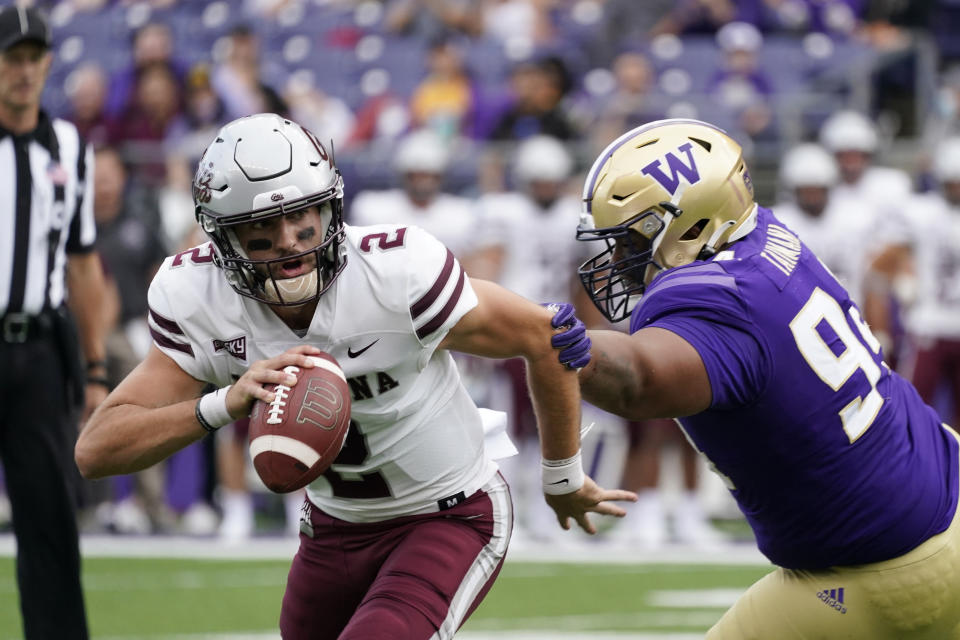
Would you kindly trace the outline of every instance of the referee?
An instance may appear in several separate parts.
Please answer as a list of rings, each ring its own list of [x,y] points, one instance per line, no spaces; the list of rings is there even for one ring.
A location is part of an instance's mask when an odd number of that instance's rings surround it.
[[[17,575],[25,639],[86,639],[88,635],[80,577],[80,559],[74,497],[76,493],[73,451],[82,406],[84,420],[106,395],[103,323],[104,280],[98,256],[93,250],[95,231],[92,209],[92,155],[72,124],[48,116],[40,107],[40,98],[52,60],[50,27],[38,9],[8,6],[0,10],[0,395],[0,462],[4,468],[17,546]]]

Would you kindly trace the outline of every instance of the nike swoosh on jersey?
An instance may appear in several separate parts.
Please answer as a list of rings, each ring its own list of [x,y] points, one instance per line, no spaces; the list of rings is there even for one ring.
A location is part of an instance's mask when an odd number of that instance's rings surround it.
[[[379,337],[371,343],[364,347],[356,351],[351,350],[353,349],[348,348],[347,354],[349,358],[354,358],[358,357],[373,346],[379,341]]]

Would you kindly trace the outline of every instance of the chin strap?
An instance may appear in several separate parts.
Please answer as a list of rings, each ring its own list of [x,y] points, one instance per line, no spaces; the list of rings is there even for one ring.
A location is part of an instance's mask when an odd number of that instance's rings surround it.
[[[716,254],[719,250],[718,242],[727,229],[737,224],[735,220],[729,220],[719,226],[705,244],[698,255],[696,260],[703,260],[708,259]],[[731,234],[724,244],[732,243],[744,237],[754,230],[757,224],[758,212],[758,205],[754,204],[753,208],[741,225]]]

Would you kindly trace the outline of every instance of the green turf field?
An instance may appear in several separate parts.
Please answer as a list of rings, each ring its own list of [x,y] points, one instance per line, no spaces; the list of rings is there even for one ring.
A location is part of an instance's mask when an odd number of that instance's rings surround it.
[[[465,627],[464,638],[564,637],[560,631],[582,638],[600,637],[637,638],[689,638],[701,636],[741,591],[770,569],[761,565],[686,564],[548,563],[509,560],[493,590]],[[233,638],[278,638],[275,628],[289,560],[84,557],[84,581],[92,637],[99,640]],[[13,558],[0,556],[0,640],[20,638],[20,631]],[[604,632],[631,632],[607,636]]]

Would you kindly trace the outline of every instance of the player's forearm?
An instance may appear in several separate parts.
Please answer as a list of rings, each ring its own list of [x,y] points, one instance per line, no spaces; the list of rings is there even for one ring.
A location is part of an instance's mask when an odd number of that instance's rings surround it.
[[[580,389],[583,399],[597,407],[614,414],[629,418],[636,417],[637,412],[642,409],[641,394],[641,376],[631,355],[631,346],[629,336],[616,331],[602,330],[591,330],[587,332],[592,342],[590,363],[579,372]]]
[[[580,447],[580,393],[576,373],[560,365],[551,351],[526,360],[528,383],[540,433],[542,455],[545,459],[556,460],[569,458],[575,455]]]
[[[131,404],[110,403],[110,399],[94,413],[80,434],[75,449],[75,460],[83,476],[89,479],[136,472],[148,468],[204,436],[205,432],[195,417],[196,400],[190,400],[159,408],[147,408]]]

